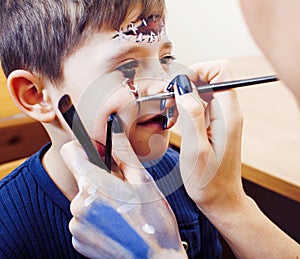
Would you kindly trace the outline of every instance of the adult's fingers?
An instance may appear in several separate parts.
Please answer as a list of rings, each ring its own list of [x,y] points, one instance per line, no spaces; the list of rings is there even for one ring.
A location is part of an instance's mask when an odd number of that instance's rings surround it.
[[[206,134],[206,120],[205,115],[206,103],[200,98],[196,89],[188,80],[188,78],[184,76],[180,76],[181,81],[177,81],[175,89],[175,96],[178,109],[182,127],[183,125],[183,137],[187,136],[190,137],[196,137],[192,134],[189,134],[189,132],[197,132],[198,137],[200,137],[203,141],[207,139]],[[177,90],[180,89],[180,84],[190,85],[191,89],[184,94],[180,91]],[[192,140],[192,138],[187,138],[188,140]]]
[[[122,180],[115,176],[109,173],[105,170],[96,166],[89,161],[84,151],[77,142],[72,141],[64,145],[61,150],[61,153],[67,166],[76,179],[80,193],[76,196],[83,196],[88,200],[84,200],[87,204],[91,198],[95,196],[100,195],[102,199],[109,200],[107,199],[119,200],[121,196],[124,200],[129,199],[131,195],[128,184],[123,182]]]
[[[107,254],[111,253],[112,255],[116,252],[115,249],[123,253],[129,252],[132,255],[125,258],[139,258],[143,255],[148,254],[149,248],[148,244],[144,241],[143,237],[137,232],[143,233],[141,227],[146,223],[141,211],[133,210],[133,214],[129,218],[133,219],[134,226],[137,226],[138,231],[135,230],[123,216],[119,213],[118,209],[115,209],[105,202],[97,201],[93,205],[87,212],[85,217],[78,221],[79,220],[74,219],[69,227],[72,228],[72,233],[82,240],[91,240],[91,244],[95,247],[99,246],[99,241],[106,244],[102,250],[106,251]],[[100,238],[103,237],[103,240]]]
[[[187,69],[186,74],[194,84],[199,85],[207,83],[214,83],[228,80],[232,79],[232,73],[230,63],[227,59],[221,59],[219,60],[210,61],[198,63],[192,65]]]
[[[155,183],[152,177],[143,166],[136,155],[130,143],[128,138],[124,132],[112,130],[114,131],[113,138],[113,156],[118,166],[121,170],[126,180],[131,187],[135,189],[135,193],[139,198],[139,202],[143,203],[147,203],[150,201],[154,201],[164,199],[162,194]]]
[[[236,92],[233,90],[229,90],[220,92],[214,94],[214,98],[210,104],[209,110],[209,114],[211,121],[210,125],[211,135],[212,142],[216,151],[223,152],[222,148],[224,149],[230,146],[231,148],[236,146],[238,149],[233,151],[238,155],[240,149],[240,145],[233,145],[237,142],[240,143],[242,131],[243,115],[241,110]]]
[[[177,83],[177,88],[175,86],[175,95],[177,106],[181,119],[180,124],[182,127],[181,157],[181,165],[182,173],[185,179],[186,179],[190,176],[197,165],[196,163],[199,161],[199,156],[202,161],[207,159],[210,151],[210,145],[207,134],[206,129],[205,106],[203,102],[199,97],[196,88],[191,94],[191,89],[184,94],[179,94],[185,92],[177,89],[178,87],[180,90],[180,84],[187,85],[189,84],[183,79],[183,83],[179,81]],[[203,158],[201,159],[201,155]]]
[[[230,66],[230,62],[225,59],[217,60],[197,63],[190,66],[188,68],[186,71],[186,74],[193,83],[197,86],[212,84],[218,82],[227,81],[232,79],[232,72]],[[202,99],[209,103],[212,100],[214,92],[212,90],[211,92],[199,93]]]
[[[192,199],[197,200],[200,192],[199,187],[201,185],[203,176],[207,174],[206,169],[213,159],[214,154],[207,133],[207,129],[205,113],[205,107],[196,90],[191,93],[179,95],[183,92],[175,89],[175,97],[181,120],[181,123],[183,128],[181,144],[180,163],[181,174],[187,191]]]
[[[80,177],[85,176],[86,176],[87,172],[91,172],[95,170],[101,170],[93,164],[89,162],[87,156],[82,148],[76,140],[74,140],[63,145],[60,151],[65,163],[75,178],[77,182],[79,181]],[[104,172],[106,171],[102,170],[104,174]]]
[[[84,220],[79,220],[73,217],[69,223],[69,227],[70,231],[73,235],[72,240],[73,247],[79,252],[85,256],[89,258],[112,258],[115,254],[117,250],[119,253],[124,255],[124,258],[130,258],[131,254],[118,242],[108,235],[104,234],[101,229],[95,227],[88,222]]]
[[[115,161],[122,172],[127,181],[132,184],[137,184],[146,183],[152,180],[150,176],[146,171],[138,159],[125,133],[122,129],[121,121],[117,115],[114,118],[112,130],[113,129],[114,134],[112,139],[113,145],[113,156]]]

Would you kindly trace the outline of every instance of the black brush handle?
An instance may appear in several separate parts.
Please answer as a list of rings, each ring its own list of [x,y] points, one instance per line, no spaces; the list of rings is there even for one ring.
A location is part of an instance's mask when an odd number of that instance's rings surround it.
[[[94,146],[82,122],[78,114],[73,105],[66,111],[67,112],[61,113],[72,131],[85,151],[90,162],[99,167],[103,169],[107,170],[107,168],[104,163],[95,147]]]
[[[264,77],[260,77],[245,79],[237,80],[224,82],[212,84],[202,85],[204,86],[198,86],[197,89],[199,93],[203,93],[207,92],[218,91],[226,90],[234,88],[242,87],[259,84],[273,82],[278,80],[276,76],[262,76]]]
[[[197,87],[199,94],[204,93],[226,90],[234,88],[242,87],[260,84],[273,82],[278,81],[278,79],[275,75],[271,75],[269,76],[265,76],[253,78],[237,80],[230,81],[212,84],[205,84]],[[154,100],[158,100],[170,98],[174,98],[176,93],[172,92],[165,92],[163,93],[155,94],[151,95],[138,97],[136,101],[139,102],[149,101]],[[180,77],[188,77],[185,75],[178,75],[177,78]]]

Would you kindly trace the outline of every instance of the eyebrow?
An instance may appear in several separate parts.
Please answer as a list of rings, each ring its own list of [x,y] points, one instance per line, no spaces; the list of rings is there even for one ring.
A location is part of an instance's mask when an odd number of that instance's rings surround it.
[[[169,49],[173,50],[173,45],[171,41],[166,41],[168,42],[163,43],[162,47],[159,49]]]
[[[110,66],[112,66],[124,60],[129,56],[132,54],[141,53],[145,53],[143,52],[148,51],[142,46],[135,46],[133,47],[132,47],[123,51],[122,50],[115,55],[109,58],[108,62]],[[168,41],[164,43],[160,46],[160,50],[167,49],[173,49],[173,45],[172,42]],[[152,43],[144,43],[147,44],[154,44]]]

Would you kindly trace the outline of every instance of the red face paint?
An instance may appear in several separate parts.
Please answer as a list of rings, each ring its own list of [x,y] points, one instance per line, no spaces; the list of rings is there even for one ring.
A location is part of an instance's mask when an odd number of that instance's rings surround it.
[[[144,42],[151,43],[160,40],[161,36],[160,37],[161,32],[164,27],[164,20],[158,15],[153,15],[146,18],[133,22],[130,23],[125,30],[122,28],[118,31],[117,35],[114,36],[113,39],[118,38],[125,41],[129,41],[133,39],[137,42],[141,43]]]

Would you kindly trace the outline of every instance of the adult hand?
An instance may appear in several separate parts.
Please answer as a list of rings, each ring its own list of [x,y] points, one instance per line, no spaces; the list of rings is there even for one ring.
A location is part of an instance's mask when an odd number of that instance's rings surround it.
[[[187,258],[181,243],[176,220],[172,211],[165,199],[158,189],[152,178],[140,163],[130,145],[125,133],[113,134],[114,158],[120,171],[110,174],[89,162],[82,148],[74,141],[64,145],[61,152],[65,162],[74,176],[78,184],[79,192],[71,203],[71,212],[73,216],[69,226],[71,232],[73,236],[73,245],[82,255],[92,258],[165,258],[166,254],[179,258]]]
[[[243,118],[236,94],[233,90],[212,93],[210,96],[205,95],[204,100],[200,98],[196,88],[188,89],[188,83],[182,82],[183,90],[179,87],[175,92],[177,107],[180,115],[182,130],[182,136],[180,162],[181,174],[188,193],[198,206],[207,216],[210,214],[224,214],[228,210],[231,212],[238,210],[247,205],[247,199],[242,187],[241,180],[241,138]],[[230,80],[231,75],[228,62],[224,61],[198,63],[191,67],[192,71],[197,71],[188,73],[188,77],[197,85],[201,81],[212,83]]]
[[[208,98],[208,104],[201,100],[196,90],[192,89],[183,79],[175,94],[176,101],[183,127],[182,134],[181,157],[181,171],[184,183],[188,193],[198,206],[219,231],[228,243],[235,254],[238,258],[298,258],[300,253],[300,246],[265,216],[252,199],[244,193],[241,180],[241,151],[242,115],[236,95],[233,90],[213,93],[213,98]],[[193,67],[197,73],[188,76],[195,82],[200,79],[211,83],[221,80],[227,80],[228,70],[218,62],[214,63],[209,62],[204,64],[198,64]]]

